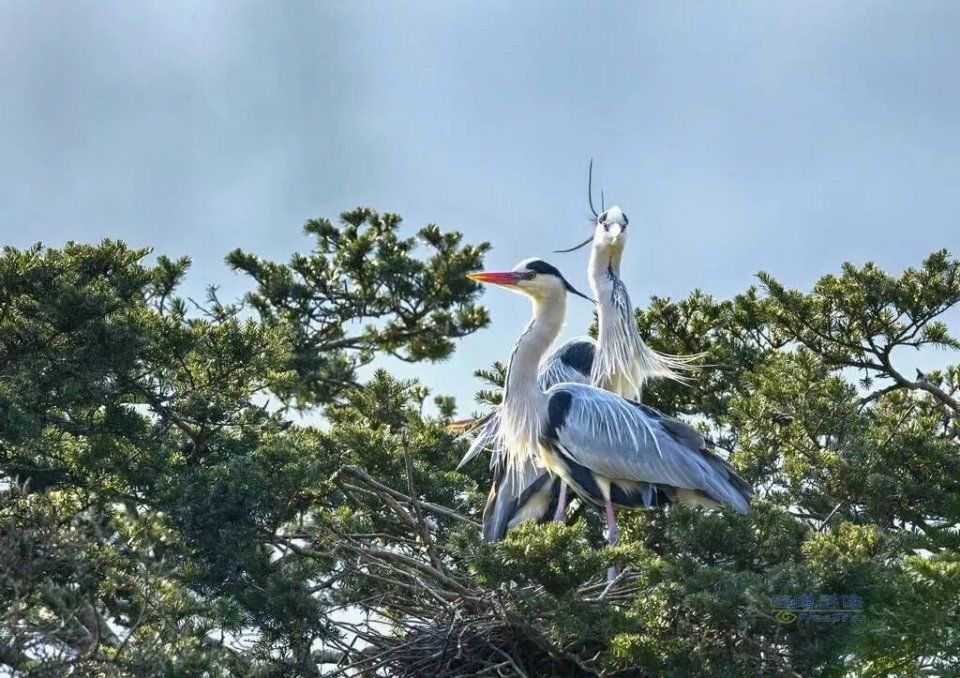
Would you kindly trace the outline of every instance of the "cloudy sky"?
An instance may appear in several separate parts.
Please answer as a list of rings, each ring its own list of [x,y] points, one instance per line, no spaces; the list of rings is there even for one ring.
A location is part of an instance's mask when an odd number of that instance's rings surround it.
[[[0,235],[5,245],[116,237],[172,255],[189,254],[195,261],[187,293],[215,282],[228,297],[248,288],[223,265],[223,255],[236,246],[279,260],[311,245],[299,231],[304,220],[362,205],[402,214],[411,230],[429,221],[493,244],[488,267],[509,267],[525,256],[542,255],[586,236],[585,170],[590,156],[596,160],[598,185],[630,215],[632,232],[624,273],[637,304],[654,294],[680,296],[698,287],[720,297],[744,290],[762,268],[801,288],[847,261],[873,260],[894,271],[915,264],[934,248],[960,249],[960,4],[949,2],[523,2],[199,2],[35,2],[10,0],[0,3]],[[527,312],[524,299],[491,290],[492,328],[464,341],[450,364],[417,370],[429,384],[469,405],[473,390],[472,369],[506,357]],[[576,284],[584,286],[585,254],[550,257]],[[589,324],[590,308],[574,304],[566,333],[580,335]]]

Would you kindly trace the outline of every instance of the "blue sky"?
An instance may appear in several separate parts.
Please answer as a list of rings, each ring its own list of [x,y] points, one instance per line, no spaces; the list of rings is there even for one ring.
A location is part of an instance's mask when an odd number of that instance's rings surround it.
[[[299,231],[304,220],[362,205],[402,214],[411,230],[429,221],[494,244],[487,266],[497,269],[571,243],[587,235],[586,160],[595,157],[597,184],[630,215],[632,233],[623,273],[637,305],[653,294],[681,296],[698,287],[720,297],[744,290],[762,268],[801,288],[850,259],[900,270],[941,246],[960,251],[960,39],[960,4],[948,2],[525,2],[290,2],[22,2],[0,3],[0,235],[5,245],[114,237],[195,259],[187,293],[216,282],[228,298],[248,288],[223,265],[223,255],[236,246],[279,260],[311,245]],[[523,298],[492,290],[486,297],[494,326],[464,341],[450,363],[426,368],[396,367],[470,406],[474,368],[506,357],[527,312]],[[550,256],[575,284],[584,287],[585,254]],[[572,304],[566,335],[583,333],[592,313],[586,304]]]

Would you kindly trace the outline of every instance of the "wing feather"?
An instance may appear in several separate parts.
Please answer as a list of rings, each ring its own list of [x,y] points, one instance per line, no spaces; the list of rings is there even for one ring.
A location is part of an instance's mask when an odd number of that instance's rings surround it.
[[[559,451],[597,475],[615,481],[645,482],[701,492],[717,502],[728,504],[739,512],[747,512],[750,494],[749,484],[737,475],[731,466],[714,454],[706,450],[702,436],[691,427],[649,408],[590,386],[563,383],[549,390],[548,396],[552,398],[561,393],[569,394],[569,403],[563,423],[552,432]]]
[[[510,528],[526,520],[541,522],[550,519],[555,508],[559,492],[559,481],[548,472],[535,466],[531,461],[522,466],[517,473],[509,472],[499,454],[494,453],[493,479],[482,519],[482,537],[485,542],[490,542],[502,540]]]
[[[557,384],[564,383],[589,383],[590,375],[596,347],[596,343],[590,337],[577,337],[566,342],[556,349],[542,361],[539,369],[538,380],[542,389],[546,390]]]

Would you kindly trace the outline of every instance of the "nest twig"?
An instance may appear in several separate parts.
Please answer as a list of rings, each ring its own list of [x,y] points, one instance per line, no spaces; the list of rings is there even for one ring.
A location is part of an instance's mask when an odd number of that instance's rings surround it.
[[[286,544],[302,555],[327,559],[335,558],[342,571],[337,573],[338,581],[377,592],[375,596],[353,598],[351,606],[364,620],[338,623],[344,640],[333,643],[341,653],[338,663],[326,676],[378,675],[447,677],[480,675],[489,676],[589,675],[597,672],[592,668],[593,658],[572,654],[551,639],[546,622],[527,618],[509,603],[513,596],[545,594],[537,584],[518,585],[508,591],[483,586],[453,564],[457,555],[432,536],[437,524],[427,524],[429,515],[453,525],[460,523],[479,528],[475,521],[451,509],[418,498],[413,479],[408,475],[407,494],[376,481],[362,468],[346,466],[331,478],[347,495],[371,508],[370,501],[378,501],[378,509],[387,508],[396,518],[396,534],[385,540],[382,535],[346,534],[328,526],[322,527],[322,547]],[[614,586],[599,580],[581,586],[576,595],[586,604],[619,605],[633,601],[639,591],[636,574],[624,569]]]

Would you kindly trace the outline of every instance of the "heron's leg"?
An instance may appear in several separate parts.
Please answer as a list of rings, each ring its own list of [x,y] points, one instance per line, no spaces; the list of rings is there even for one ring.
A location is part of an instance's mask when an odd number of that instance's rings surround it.
[[[561,480],[561,485],[558,498],[558,502],[554,517],[554,522],[565,522],[566,516],[567,485]]]
[[[618,545],[619,540],[619,529],[616,522],[613,505],[608,498],[605,503],[606,518],[608,527],[608,543],[612,546]],[[613,581],[617,575],[617,567],[614,565],[609,568],[608,573],[608,581]]]

